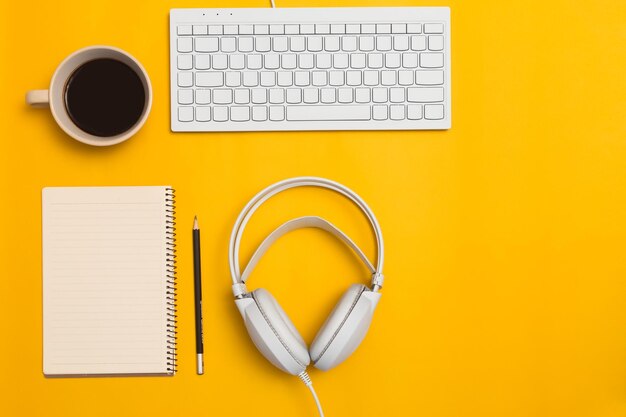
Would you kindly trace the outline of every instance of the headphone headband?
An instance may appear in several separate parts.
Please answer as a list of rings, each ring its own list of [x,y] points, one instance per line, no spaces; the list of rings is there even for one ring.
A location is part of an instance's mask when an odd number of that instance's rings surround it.
[[[229,247],[229,264],[235,297],[246,293],[245,285],[242,280],[239,263],[239,249],[243,233],[248,222],[254,213],[262,204],[273,196],[288,189],[302,187],[318,187],[337,192],[352,201],[366,216],[375,234],[377,246],[377,256],[376,269],[373,275],[372,284],[376,287],[382,286],[383,277],[382,272],[384,260],[384,244],[381,229],[375,216],[364,200],[350,189],[336,182],[324,178],[314,177],[296,177],[281,181],[269,186],[255,195],[247,204],[239,215],[232,230]]]

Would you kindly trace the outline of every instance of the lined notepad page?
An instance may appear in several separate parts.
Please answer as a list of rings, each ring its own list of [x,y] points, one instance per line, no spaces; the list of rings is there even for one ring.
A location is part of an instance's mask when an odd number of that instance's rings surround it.
[[[168,272],[167,197],[168,187],[56,187],[43,189],[43,367],[45,375],[108,374],[170,374],[172,370],[168,349]]]

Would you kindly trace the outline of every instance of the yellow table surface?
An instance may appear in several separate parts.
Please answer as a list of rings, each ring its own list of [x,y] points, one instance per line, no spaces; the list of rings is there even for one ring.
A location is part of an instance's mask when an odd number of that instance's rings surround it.
[[[253,194],[273,182],[292,176],[318,175],[344,183],[364,197],[378,216],[386,239],[386,287],[365,342],[345,363],[330,372],[310,371],[327,416],[532,417],[626,417],[626,1],[447,1],[418,2],[277,0],[280,6],[450,5],[452,24],[452,127],[449,131],[234,133],[175,134],[169,131],[168,10],[175,7],[268,6],[267,1],[3,1],[0,13],[1,168],[0,325],[0,415],[58,416],[168,416],[317,415],[312,398],[300,381],[275,369],[254,349],[232,300],[227,262],[228,234],[239,211]],[[179,277],[179,373],[173,377],[47,379],[42,375],[41,190],[43,186],[172,184],[177,190]],[[72,51],[91,44],[112,44],[130,52],[144,64],[153,81],[154,105],[146,126],[129,142],[105,149],[83,145],[64,135],[47,110],[27,108],[23,99],[27,89],[46,88],[57,64]],[[268,254],[248,284],[250,288],[265,287],[275,295],[309,343],[342,292],[353,282],[368,282],[365,270],[341,244],[319,231],[299,231],[284,237]],[[279,196],[256,215],[244,240],[242,253],[247,258],[265,235],[284,220],[303,214],[323,215],[345,230],[373,256],[374,246],[366,223],[352,206],[332,193],[302,188]],[[191,227],[194,214],[199,215],[202,231],[206,375],[195,375]]]

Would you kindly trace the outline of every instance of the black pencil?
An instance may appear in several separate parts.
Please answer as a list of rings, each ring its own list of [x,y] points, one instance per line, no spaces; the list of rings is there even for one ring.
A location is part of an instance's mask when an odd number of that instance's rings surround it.
[[[203,375],[203,342],[202,319],[202,301],[201,278],[201,267],[200,244],[200,230],[199,230],[197,217],[194,217],[193,233],[193,246],[194,268],[194,280],[195,302],[195,319],[196,341],[197,363],[197,375]]]

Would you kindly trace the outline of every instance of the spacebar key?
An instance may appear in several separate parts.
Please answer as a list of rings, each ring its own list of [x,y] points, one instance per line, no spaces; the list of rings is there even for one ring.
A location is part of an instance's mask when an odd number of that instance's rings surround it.
[[[357,121],[370,120],[370,115],[371,111],[369,105],[326,106],[322,105],[312,106],[301,105],[303,106],[291,106],[287,107],[287,121]]]

